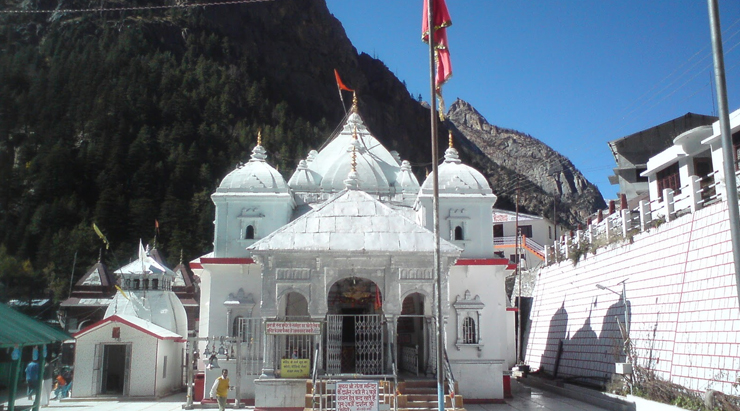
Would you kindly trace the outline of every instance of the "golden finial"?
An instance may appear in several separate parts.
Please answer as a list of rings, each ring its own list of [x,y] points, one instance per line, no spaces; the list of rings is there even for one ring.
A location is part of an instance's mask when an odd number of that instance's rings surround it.
[[[352,157],[351,168],[352,172],[356,172],[357,161],[356,156],[356,148],[353,144],[352,153]]]
[[[262,145],[261,134],[261,127],[259,130],[258,128],[257,145],[260,146]]]
[[[354,125],[353,132],[352,136],[354,140],[358,140],[357,127],[355,126]]]
[[[353,96],[351,112],[357,112],[358,110],[358,101],[356,91],[353,91]]]
[[[453,135],[451,130],[449,131],[448,132],[448,140],[449,148],[453,148]]]

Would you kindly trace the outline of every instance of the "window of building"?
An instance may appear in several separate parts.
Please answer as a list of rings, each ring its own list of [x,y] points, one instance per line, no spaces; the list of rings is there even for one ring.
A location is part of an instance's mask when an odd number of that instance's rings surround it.
[[[464,240],[463,232],[463,228],[461,226],[457,226],[454,230],[454,239],[459,241]]]
[[[504,236],[504,228],[503,224],[497,224],[493,226],[493,234],[494,238],[499,238]]]
[[[470,317],[466,317],[463,322],[462,328],[463,338],[463,344],[477,344],[476,325],[474,319]]]
[[[152,279],[151,283],[152,287],[153,290],[157,290],[159,286],[159,280],[157,279]]]
[[[663,191],[665,189],[672,189],[675,195],[680,193],[679,176],[679,168],[677,163],[675,163],[670,166],[662,170],[657,173],[658,191],[659,197],[662,201]]]
[[[147,290],[148,288],[149,290],[149,281],[148,279],[144,279],[143,282],[143,289]]]
[[[140,289],[140,280],[136,279],[134,280],[133,281],[133,289],[136,290]]]
[[[738,132],[737,132],[732,135],[732,139],[735,164],[735,170],[736,170],[740,169],[739,160],[740,162],[740,131]]]
[[[253,225],[249,225],[246,227],[245,234],[245,239],[254,239],[255,237],[255,232],[254,227]]]
[[[463,296],[458,295],[455,302],[452,305],[456,313],[457,321],[457,330],[456,347],[459,351],[464,347],[476,347],[479,351],[482,350],[483,344],[480,327],[480,321],[485,304],[482,303],[479,296],[472,297],[470,291],[466,290]]]
[[[647,176],[641,176],[641,173],[645,172],[648,169],[645,167],[637,167],[635,170],[636,174],[635,181],[638,182],[648,182],[649,180]]]
[[[519,229],[522,235],[527,237],[528,238],[532,238],[533,231],[531,225],[521,225],[520,224]]]

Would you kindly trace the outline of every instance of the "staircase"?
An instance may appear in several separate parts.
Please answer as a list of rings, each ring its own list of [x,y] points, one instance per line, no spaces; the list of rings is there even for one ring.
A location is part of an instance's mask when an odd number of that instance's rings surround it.
[[[409,380],[398,383],[398,411],[425,411],[438,409],[437,384],[436,380]],[[452,402],[447,383],[445,386],[445,410],[453,411],[465,411],[463,407],[463,397],[455,392],[454,399],[455,408],[452,407]],[[455,385],[455,391],[458,391],[457,382]]]
[[[409,380],[398,382],[397,388],[395,397],[392,387],[393,381],[381,381],[379,389],[380,404],[385,404],[386,409],[394,410],[394,402],[397,401],[399,411],[436,411],[438,408],[436,380]],[[304,411],[309,411],[321,409],[328,410],[334,410],[334,404],[333,393],[327,393],[325,381],[317,380],[317,392],[313,393],[313,385],[311,380],[307,380]],[[461,395],[455,394],[455,408],[452,407],[452,401],[445,383],[445,411],[466,411],[463,407],[463,399]],[[322,401],[319,407],[318,401]],[[457,390],[457,384],[454,389]]]

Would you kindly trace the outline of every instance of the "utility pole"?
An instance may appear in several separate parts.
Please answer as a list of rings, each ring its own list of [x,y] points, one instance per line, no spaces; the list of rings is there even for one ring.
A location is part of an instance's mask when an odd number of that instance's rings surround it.
[[[718,4],[718,0],[708,0],[711,36],[717,94],[719,117],[723,155],[724,170],[731,238],[733,254],[738,301],[740,302],[740,218],[738,206],[738,196],[735,172],[735,152],[733,148],[729,118],[724,62]]]

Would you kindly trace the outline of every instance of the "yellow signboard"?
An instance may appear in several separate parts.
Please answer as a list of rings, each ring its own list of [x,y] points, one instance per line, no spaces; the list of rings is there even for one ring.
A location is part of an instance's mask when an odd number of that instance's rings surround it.
[[[310,363],[309,359],[281,359],[281,378],[307,378],[310,373]]]

